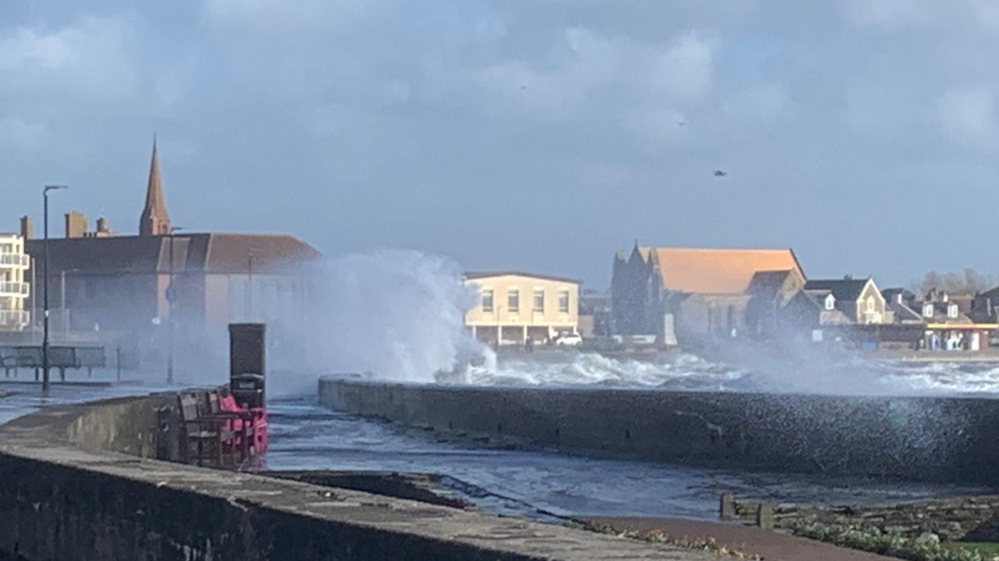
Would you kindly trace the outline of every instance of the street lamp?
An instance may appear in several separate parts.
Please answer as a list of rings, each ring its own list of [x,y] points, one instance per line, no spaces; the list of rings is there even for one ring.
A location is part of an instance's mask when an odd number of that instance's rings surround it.
[[[165,296],[168,304],[168,350],[167,373],[167,383],[172,385],[174,378],[174,302],[176,299],[176,290],[174,284],[174,234],[185,229],[184,227],[175,226],[170,228],[169,233],[169,281]]]
[[[43,355],[43,382],[42,387],[43,393],[48,393],[50,388],[49,331],[49,275],[48,271],[49,259],[48,203],[49,191],[63,189],[67,189],[69,186],[61,185],[49,185],[44,187],[43,192],[44,226],[44,246],[43,275],[44,279],[43,322],[43,330],[44,330],[42,351]]]
[[[255,248],[251,248],[248,252],[248,292],[247,297],[248,317],[247,321],[253,322],[253,273],[254,259],[259,250]]]

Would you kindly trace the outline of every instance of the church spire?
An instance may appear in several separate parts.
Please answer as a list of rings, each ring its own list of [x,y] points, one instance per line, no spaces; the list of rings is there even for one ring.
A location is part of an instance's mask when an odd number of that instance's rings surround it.
[[[156,138],[154,134],[154,141],[145,204],[140,220],[140,236],[147,236],[168,235],[170,231],[170,222],[164,200],[157,151]]]

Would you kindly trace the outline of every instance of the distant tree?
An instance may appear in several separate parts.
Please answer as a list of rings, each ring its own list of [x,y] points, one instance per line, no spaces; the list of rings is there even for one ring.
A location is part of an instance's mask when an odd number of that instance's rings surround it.
[[[952,272],[942,273],[935,271],[928,272],[921,278],[912,283],[911,288],[919,297],[923,297],[932,289],[942,290],[950,294],[957,294],[964,293],[973,294],[986,291],[999,285],[999,276],[982,274],[973,269],[967,268],[962,273]]]

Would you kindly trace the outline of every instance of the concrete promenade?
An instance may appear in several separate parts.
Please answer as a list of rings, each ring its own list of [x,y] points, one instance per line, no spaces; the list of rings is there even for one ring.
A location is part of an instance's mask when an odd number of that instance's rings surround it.
[[[156,425],[156,408],[174,404],[176,395],[169,393],[140,398],[123,398],[97,403],[46,408],[0,426],[0,556],[32,561],[55,559],[100,560],[114,559],[239,561],[268,559],[351,560],[625,560],[704,561],[717,558],[706,553],[507,518],[500,518],[429,504],[240,473],[217,471],[149,459],[163,443]]]
[[[321,404],[340,411],[436,429],[520,437],[566,450],[592,454],[728,468],[901,478],[911,480],[999,485],[999,400],[979,398],[889,397],[680,392],[650,390],[481,387],[386,383],[347,378],[321,379],[318,390]]]

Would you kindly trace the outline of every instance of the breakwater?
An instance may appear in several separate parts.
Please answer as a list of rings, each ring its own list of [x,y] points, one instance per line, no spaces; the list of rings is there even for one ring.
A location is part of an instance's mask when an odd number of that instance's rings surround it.
[[[325,406],[345,412],[436,429],[521,437],[538,443],[591,454],[717,467],[884,477],[924,481],[955,482],[999,486],[999,400],[982,398],[834,396],[577,388],[482,387],[387,383],[345,378],[324,378],[319,383],[320,402]]]
[[[84,560],[128,559],[197,561],[286,559],[349,560],[570,560],[627,559],[689,561],[714,559],[706,553],[604,536],[567,528],[496,517],[408,500],[255,475],[208,469],[152,459],[156,457],[175,457],[176,413],[163,411],[176,405],[177,394],[169,393],[47,408],[0,426],[0,559],[37,560],[65,559]]]

